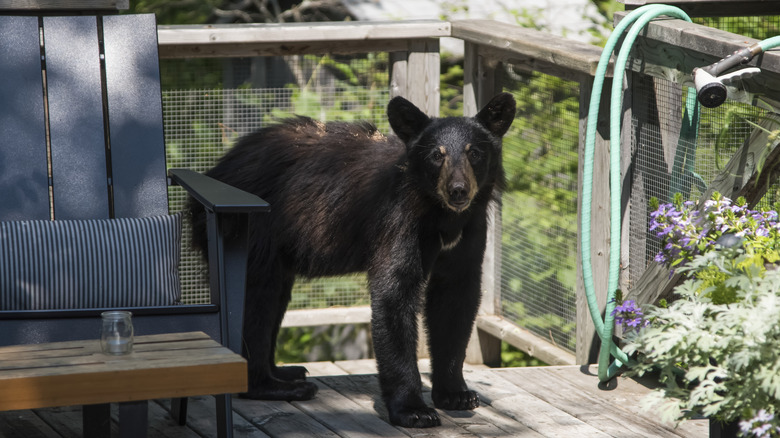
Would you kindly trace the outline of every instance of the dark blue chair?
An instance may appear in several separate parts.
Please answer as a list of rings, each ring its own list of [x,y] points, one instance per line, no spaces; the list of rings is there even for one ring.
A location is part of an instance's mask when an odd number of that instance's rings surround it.
[[[76,308],[40,301],[52,291],[40,291],[40,285],[27,280],[21,289],[10,279],[0,294],[0,345],[23,344],[97,338],[101,311],[122,307],[132,311],[137,335],[171,332],[203,331],[240,355],[247,250],[246,243],[249,215],[269,208],[261,199],[191,171],[177,168],[166,173],[156,23],[153,15],[42,16],[22,15],[0,15],[0,220],[10,229],[25,221],[92,221],[103,227],[105,220],[120,218],[153,218],[169,215],[168,184],[179,184],[206,207],[208,213],[210,293],[210,304],[190,305],[146,299],[146,288],[110,304],[84,305],[91,297],[71,297]],[[232,436],[232,419],[230,395],[217,396],[219,436]],[[19,261],[28,258],[23,247],[0,253],[0,277],[4,266],[19,270]],[[186,416],[186,402],[174,404],[174,413],[182,424]],[[126,273],[125,267],[106,267],[104,273]],[[82,286],[93,284],[91,273],[80,279]],[[53,274],[36,272],[41,284]],[[158,254],[150,253],[151,265],[156,265]],[[26,269],[40,269],[34,260]],[[103,259],[98,255],[90,267]],[[6,235],[0,234],[0,239],[12,240]]]

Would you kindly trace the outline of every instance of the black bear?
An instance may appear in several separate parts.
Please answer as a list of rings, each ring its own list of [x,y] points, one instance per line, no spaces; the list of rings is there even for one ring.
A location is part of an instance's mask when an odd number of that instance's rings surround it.
[[[372,336],[383,397],[392,423],[407,427],[429,427],[441,424],[437,412],[424,403],[416,357],[419,311],[424,310],[432,364],[432,398],[436,408],[470,410],[480,405],[477,393],[466,388],[461,367],[481,296],[481,267],[485,249],[488,204],[504,186],[500,141],[515,117],[515,99],[504,92],[493,98],[475,117],[430,118],[408,101],[398,96],[389,102],[386,113],[396,137],[385,137],[371,124],[336,122],[324,124],[305,117],[293,118],[242,137],[207,174],[214,178],[257,195],[271,204],[271,212],[254,217],[251,226],[244,329],[244,353],[249,363],[249,389],[246,398],[302,401],[314,397],[318,387],[305,379],[306,370],[300,367],[276,367],[274,358],[277,333],[290,299],[295,276],[339,275],[359,271],[367,271],[372,311]],[[191,203],[195,247],[206,248],[204,213]]]

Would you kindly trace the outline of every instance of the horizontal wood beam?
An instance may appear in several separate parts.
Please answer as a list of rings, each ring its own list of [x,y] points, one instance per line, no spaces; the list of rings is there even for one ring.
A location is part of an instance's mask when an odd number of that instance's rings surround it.
[[[357,306],[355,307],[331,308],[291,310],[287,311],[281,325],[283,327],[300,327],[341,324],[357,324],[370,323],[371,319],[371,310],[369,306]]]
[[[409,41],[451,36],[451,26],[449,22],[434,20],[412,20],[395,22],[340,22],[314,23],[204,25],[194,26],[189,25],[159,26],[158,31],[160,58],[233,57],[274,56],[308,53],[353,53],[377,51],[392,51],[409,50]]]
[[[477,317],[476,326],[479,329],[505,342],[550,365],[576,365],[575,355],[568,351],[563,349],[512,323],[498,316],[492,315],[481,315]]]
[[[574,354],[557,346],[502,318],[494,315],[481,315],[477,317],[476,327],[486,333],[512,345],[550,365],[572,365],[576,363]],[[371,310],[369,306],[360,306],[356,307],[312,309],[291,310],[286,313],[281,326],[286,327],[299,327],[341,324],[369,324],[371,320]]]
[[[567,76],[571,77],[571,73],[578,75],[591,76],[595,74],[602,51],[600,47],[557,36],[548,33],[490,20],[464,20],[452,22],[452,36],[479,46],[480,55],[493,57],[498,61],[509,61],[524,64],[530,69],[561,76],[569,72]]]

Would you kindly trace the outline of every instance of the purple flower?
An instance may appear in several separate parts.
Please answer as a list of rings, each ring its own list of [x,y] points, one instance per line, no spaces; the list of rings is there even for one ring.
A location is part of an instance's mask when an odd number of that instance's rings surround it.
[[[628,328],[629,326],[638,331],[642,327],[649,325],[649,321],[643,319],[643,312],[636,304],[634,300],[627,300],[616,306],[610,314],[615,318],[615,324]]]
[[[770,413],[763,409],[761,409],[754,418],[741,421],[739,425],[742,433],[746,436],[750,436],[762,438],[770,438],[770,432],[773,428],[772,422],[775,418],[774,414]],[[776,432],[779,430],[775,427]]]
[[[684,263],[698,254],[716,247],[714,243],[722,235],[731,234],[745,239],[743,245],[750,245],[758,239],[770,237],[780,229],[778,213],[774,211],[756,211],[748,209],[745,205],[736,205],[730,199],[717,195],[713,199],[705,201],[701,210],[694,202],[677,200],[675,203],[661,204],[656,211],[650,213],[650,229],[661,241],[662,250],[653,258],[660,263],[670,263],[680,260]]]

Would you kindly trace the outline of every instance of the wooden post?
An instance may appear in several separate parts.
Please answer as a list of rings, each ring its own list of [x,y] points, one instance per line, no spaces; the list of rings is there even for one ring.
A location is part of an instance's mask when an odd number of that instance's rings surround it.
[[[599,304],[600,312],[603,314],[606,301],[609,260],[610,201],[609,192],[609,126],[608,122],[609,100],[602,92],[593,166],[593,181],[591,211],[591,261],[596,298]],[[577,241],[577,269],[578,275],[576,301],[576,364],[596,363],[599,345],[598,337],[589,311],[583,282],[581,248],[581,241]],[[585,135],[588,118],[588,111],[593,83],[592,79],[580,82],[580,137],[578,181],[578,199],[582,199],[582,167],[585,160],[584,155]],[[582,234],[581,223],[581,203],[578,203],[578,236]],[[610,90],[611,81],[605,81],[603,90]]]
[[[408,52],[394,52],[390,54],[391,67],[390,90],[391,97],[403,96],[428,115],[434,117],[439,116],[440,98],[440,89],[439,84],[440,66],[439,43],[438,39],[410,40]]]
[[[479,45],[466,42],[464,58],[464,116],[470,117],[475,115],[501,89],[496,83],[496,66],[491,64],[483,57],[479,55]],[[489,226],[487,238],[487,245],[483,262],[482,275],[482,301],[478,315],[500,315],[501,218],[501,208],[497,203],[491,203],[489,210]],[[479,329],[475,326],[472,332],[472,336],[467,352],[466,362],[485,364],[492,366],[500,366],[501,340]]]
[[[431,117],[439,116],[440,97],[440,64],[439,43],[438,39],[410,40],[408,52],[390,52],[391,69],[390,80],[390,97],[403,96]],[[419,358],[429,358],[429,352],[423,318],[421,314],[418,320],[419,332],[417,354]]]

